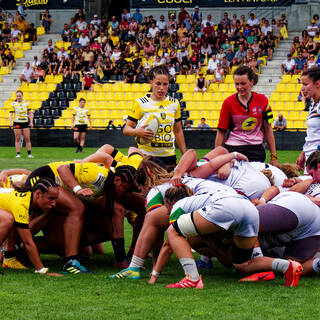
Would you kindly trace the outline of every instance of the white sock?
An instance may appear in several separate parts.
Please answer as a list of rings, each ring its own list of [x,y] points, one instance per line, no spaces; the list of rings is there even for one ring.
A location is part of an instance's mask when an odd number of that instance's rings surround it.
[[[200,256],[200,260],[204,262],[205,263],[210,263],[211,259],[211,257],[202,255]]]
[[[263,254],[261,248],[262,247],[255,247],[253,250],[252,254],[251,259],[253,259],[263,256]]]
[[[139,268],[143,267],[145,259],[143,259],[137,256],[133,255],[130,263],[129,267]]]
[[[189,274],[192,281],[198,281],[200,277],[196,265],[195,260],[191,258],[181,258],[179,260],[186,275]]]
[[[316,273],[320,273],[320,258],[315,258],[313,261],[312,265],[314,270]]]
[[[272,265],[272,271],[285,273],[289,267],[290,263],[290,261],[288,260],[276,258],[276,259],[273,260]]]

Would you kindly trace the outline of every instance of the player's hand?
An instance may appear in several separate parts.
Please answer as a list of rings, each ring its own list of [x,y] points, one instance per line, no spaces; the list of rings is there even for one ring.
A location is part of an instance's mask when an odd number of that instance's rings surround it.
[[[247,156],[244,155],[244,154],[237,152],[237,159],[235,160],[241,161],[241,160],[249,162],[247,161],[249,161],[247,157]]]
[[[264,201],[257,198],[255,199],[254,199],[251,201],[253,205],[254,204],[256,206],[263,204],[265,204],[265,202]]]
[[[89,188],[83,188],[85,189],[81,189],[75,194],[78,196],[87,197],[91,197],[93,195],[93,191]]]
[[[301,152],[296,162],[296,168],[300,171],[304,170],[305,160],[305,153],[303,152]]]
[[[158,279],[159,278],[153,275],[151,275],[149,280],[148,283],[151,284],[155,284],[157,281]]]
[[[274,166],[278,167],[279,165],[278,160],[276,159],[274,160],[270,160],[270,162],[269,163]]]
[[[74,128],[73,124],[71,127],[72,131]]]
[[[6,184],[8,176],[6,172],[6,170],[3,170],[0,174],[0,187],[5,184]]]
[[[170,181],[173,186],[177,186],[177,185],[181,184],[181,176],[178,174],[174,174],[172,178],[171,177]]]
[[[136,128],[135,131],[136,136],[137,136],[144,139],[148,140],[152,140],[154,137],[154,133],[150,131],[146,130],[145,129],[147,125],[147,124],[144,125],[139,128]]]
[[[221,167],[217,170],[217,178],[221,180],[226,180],[229,176],[231,172],[231,168],[229,163],[227,163]]]
[[[30,123],[30,128],[33,128],[34,126],[33,122]]]
[[[89,130],[92,130],[92,126],[89,126]]]
[[[46,273],[47,276],[53,276],[58,277],[62,277],[63,275],[59,273]]]
[[[285,187],[289,188],[295,185],[297,182],[295,178],[286,178],[288,179],[284,179],[283,182],[282,187]]]

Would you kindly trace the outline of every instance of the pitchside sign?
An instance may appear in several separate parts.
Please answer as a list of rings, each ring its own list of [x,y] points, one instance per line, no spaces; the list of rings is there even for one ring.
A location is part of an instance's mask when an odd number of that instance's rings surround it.
[[[295,0],[131,0],[131,8],[144,8],[179,7],[192,7],[196,6],[203,7],[230,7],[234,6],[239,7],[253,7],[263,5],[268,5],[273,6],[277,5],[282,6],[287,6],[293,4]]]
[[[16,10],[20,2],[23,5],[24,9],[39,9],[43,10],[50,9],[76,9],[83,8],[84,6],[84,0],[20,0],[22,1],[16,0],[4,0],[0,1],[0,7],[6,10]]]

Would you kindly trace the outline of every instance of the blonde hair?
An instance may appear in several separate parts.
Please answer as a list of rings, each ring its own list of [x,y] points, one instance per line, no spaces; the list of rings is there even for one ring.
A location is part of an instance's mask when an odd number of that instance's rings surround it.
[[[297,169],[295,164],[288,163],[284,163],[279,165],[279,169],[285,173],[288,178],[291,178],[300,176],[300,172]]]
[[[172,178],[173,174],[172,172],[170,173],[152,160],[154,158],[150,156],[146,156],[142,161],[137,171],[136,176],[136,184],[139,186],[145,186],[151,189],[152,188],[159,185],[163,184],[167,182]]]
[[[274,178],[272,174],[272,171],[269,169],[265,169],[260,171],[267,177],[270,182],[270,183],[273,187],[274,183]]]

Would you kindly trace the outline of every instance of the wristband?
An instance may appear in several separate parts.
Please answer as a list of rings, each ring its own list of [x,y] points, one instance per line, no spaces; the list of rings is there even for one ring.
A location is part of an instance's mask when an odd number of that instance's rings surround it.
[[[38,270],[35,270],[35,273],[38,274],[46,274],[47,273],[49,269],[44,267]]]
[[[238,157],[238,153],[237,152],[233,152],[234,156],[234,159],[237,159]]]
[[[265,202],[263,203],[266,203],[266,199],[262,197],[258,200]]]
[[[151,275],[156,276],[154,277],[159,277],[160,275],[160,273],[156,272],[158,271],[152,270]]]
[[[279,159],[277,158],[277,154],[275,153],[276,154],[272,153],[271,152],[270,160],[275,160]]]
[[[81,191],[82,187],[79,185],[78,185],[74,187],[72,191],[75,195],[80,189]]]

